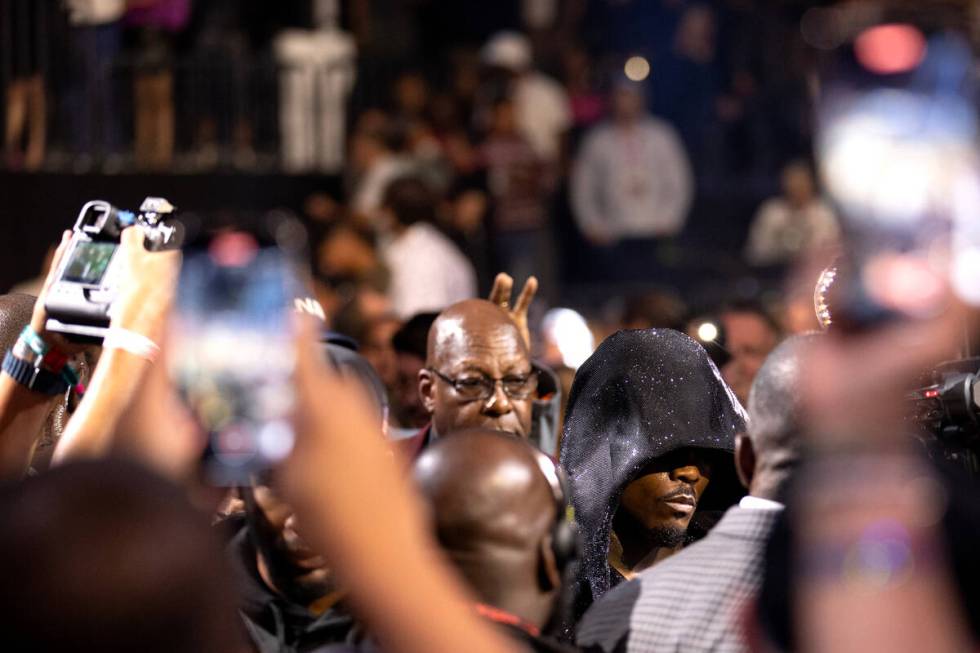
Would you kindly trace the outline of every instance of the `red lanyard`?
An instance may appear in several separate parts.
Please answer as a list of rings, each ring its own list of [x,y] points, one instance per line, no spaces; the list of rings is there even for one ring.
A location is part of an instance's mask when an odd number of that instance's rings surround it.
[[[497,623],[513,626],[518,628],[526,632],[533,637],[538,637],[540,634],[540,628],[529,623],[517,616],[498,608],[481,603],[478,603],[474,605],[477,613],[486,618]]]

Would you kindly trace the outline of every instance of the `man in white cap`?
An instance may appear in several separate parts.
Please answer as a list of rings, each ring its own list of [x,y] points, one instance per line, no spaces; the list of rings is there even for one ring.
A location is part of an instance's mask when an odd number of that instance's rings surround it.
[[[527,37],[517,32],[505,31],[496,34],[486,43],[481,52],[481,59],[484,64],[502,69],[513,75],[512,97],[518,129],[544,162],[555,163],[560,155],[561,138],[571,125],[572,119],[568,97],[564,89],[558,82],[534,69],[531,43]]]

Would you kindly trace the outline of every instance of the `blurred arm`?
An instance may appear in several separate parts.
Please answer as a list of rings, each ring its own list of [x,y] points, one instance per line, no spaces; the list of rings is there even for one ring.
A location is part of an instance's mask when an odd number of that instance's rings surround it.
[[[0,479],[20,478],[27,472],[32,454],[39,438],[48,415],[58,400],[64,400],[64,396],[48,396],[32,391],[21,385],[4,372],[0,377]],[[52,258],[48,274],[39,297],[35,303],[31,324],[36,333],[50,343],[55,339],[44,330],[47,317],[44,307],[47,291],[56,276],[60,261],[69,243],[71,232],[63,232],[60,244]],[[61,349],[69,349],[61,340],[57,344]],[[7,352],[0,352],[2,357]]]
[[[151,362],[126,350],[108,348],[103,350],[86,393],[68,424],[55,450],[53,462],[57,464],[72,459],[106,455],[113,446],[120,422],[143,388]],[[143,245],[143,233],[139,228],[131,227],[122,233],[120,253],[126,262],[125,284],[114,307],[110,327],[123,329],[145,336],[158,344],[162,339],[166,320],[174,295],[180,262],[178,252],[148,252]]]
[[[22,477],[27,471],[33,451],[48,415],[56,402],[61,396],[48,396],[30,391],[4,372],[0,377],[0,479],[14,479]]]
[[[513,650],[498,632],[478,617],[459,579],[450,571],[427,532],[422,509],[408,481],[382,437],[380,425],[374,422],[368,401],[358,390],[334,376],[318,357],[312,329],[307,329],[301,340],[297,368],[298,413],[297,417],[298,445],[285,470],[285,488],[304,525],[304,533],[331,560],[344,585],[351,588],[350,600],[357,614],[388,650],[398,653],[428,653],[432,651],[465,651],[469,653],[500,653]]]
[[[148,361],[123,350],[104,349],[87,390],[77,409],[69,421],[56,447],[53,458],[53,464],[59,464],[74,459],[105,456],[111,449],[118,422],[134,396],[150,364]]]

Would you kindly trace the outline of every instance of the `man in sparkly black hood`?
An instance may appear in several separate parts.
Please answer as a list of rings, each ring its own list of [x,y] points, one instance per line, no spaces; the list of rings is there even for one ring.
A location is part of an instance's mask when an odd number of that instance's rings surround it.
[[[570,393],[560,459],[571,480],[573,505],[586,542],[575,590],[575,605],[578,615],[612,586],[659,561],[706,532],[726,508],[735,503],[742,493],[734,473],[733,454],[735,433],[745,430],[745,412],[702,347],[688,336],[669,329],[620,331],[604,341],[577,373]]]

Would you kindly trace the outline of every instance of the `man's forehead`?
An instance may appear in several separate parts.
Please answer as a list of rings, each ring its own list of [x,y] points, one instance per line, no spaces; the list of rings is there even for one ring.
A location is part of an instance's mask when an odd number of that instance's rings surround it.
[[[478,362],[496,359],[502,362],[511,360],[522,361],[529,360],[528,354],[515,325],[502,321],[481,321],[474,319],[467,319],[462,316],[453,316],[438,321],[435,326],[435,358],[441,362],[454,363],[466,361]]]

